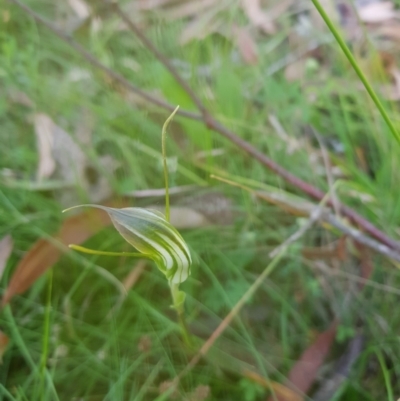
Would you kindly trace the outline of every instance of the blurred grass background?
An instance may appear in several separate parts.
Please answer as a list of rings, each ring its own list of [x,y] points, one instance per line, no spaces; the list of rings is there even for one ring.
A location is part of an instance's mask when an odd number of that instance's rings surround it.
[[[394,239],[399,239],[400,205],[398,186],[400,179],[399,148],[338,47],[308,1],[272,1],[141,1],[126,1],[120,5],[173,64],[216,118],[295,175],[327,191],[329,186],[318,137],[329,153],[332,162],[331,177],[344,180],[337,196]],[[163,205],[163,197],[138,197],[142,190],[164,188],[161,155],[161,127],[169,113],[149,104],[82,60],[74,50],[12,3],[1,2],[0,45],[0,239],[10,233],[15,244],[2,279],[3,291],[18,261],[43,235],[53,236],[65,219],[60,210],[77,203],[122,200],[136,206]],[[293,248],[199,365],[183,379],[176,400],[266,400],[272,388],[260,385],[243,372],[250,368],[266,379],[282,384],[303,351],[339,316],[340,322],[333,346],[307,399],[323,400],[396,400],[400,393],[398,285],[400,281],[398,267],[380,255],[367,254],[374,270],[363,290],[357,291],[357,278],[365,261],[351,244],[344,259],[328,249],[336,246],[340,235],[315,225]],[[121,289],[111,276],[123,283],[139,262],[130,259],[66,254],[55,264],[52,275],[42,276],[26,293],[16,297],[0,316],[1,329],[11,338],[0,371],[0,399],[8,400],[160,400],[168,382],[183,370],[192,356],[182,345],[166,282],[154,266],[148,266],[121,303]],[[269,262],[267,254],[299,228],[304,220],[256,199],[244,191],[210,180],[209,173],[241,177],[303,197],[305,196],[200,123],[177,116],[171,126],[168,142],[171,187],[194,186],[173,196],[172,205],[179,211],[189,208],[209,220],[194,227],[184,220],[178,222],[195,259],[191,277],[182,287],[187,293],[186,310],[191,331],[205,341]],[[109,68],[115,70],[142,89],[185,109],[196,110],[194,104],[165,68],[100,0],[55,2],[32,0],[23,2],[71,36]],[[397,73],[399,42],[394,33],[378,31],[384,26],[397,26],[397,3],[392,1],[388,19],[369,21],[365,15],[365,7],[382,7],[382,2],[325,2],[370,81],[377,90],[395,126],[399,129]],[[84,246],[107,250],[130,250],[113,229],[105,228],[88,240]],[[321,391],[340,368],[340,360],[356,336],[364,343],[333,392]],[[37,172],[47,152],[37,144],[43,127],[51,127],[55,167],[49,175]],[[44,373],[41,369],[45,316],[50,319],[49,352]],[[258,2],[266,18],[258,26],[248,7]],[[51,279],[52,289],[51,303],[45,297]]]

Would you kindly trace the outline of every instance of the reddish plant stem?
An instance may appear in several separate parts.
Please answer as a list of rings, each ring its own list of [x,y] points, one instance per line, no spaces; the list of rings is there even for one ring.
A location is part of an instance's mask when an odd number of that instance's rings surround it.
[[[204,105],[191,88],[169,61],[122,11],[116,2],[110,4],[115,11],[135,34],[141,39],[144,44],[171,73],[176,80],[188,94],[199,109],[201,114],[179,108],[178,114],[184,117],[203,122],[207,127],[223,136],[289,183],[304,193],[317,200],[321,201],[325,194],[322,190],[300,179],[285,169],[216,120]],[[174,106],[138,88],[121,75],[107,67],[99,61],[90,53],[68,35],[25,5],[18,0],[8,0],[22,9],[36,21],[45,26],[74,49],[87,61],[93,66],[101,70],[109,76],[123,85],[128,89],[142,97],[151,103],[170,111],[175,110]],[[366,219],[347,206],[340,204],[341,213],[367,233],[379,241],[392,249],[400,250],[400,243],[392,239]],[[332,207],[332,201],[327,202]]]

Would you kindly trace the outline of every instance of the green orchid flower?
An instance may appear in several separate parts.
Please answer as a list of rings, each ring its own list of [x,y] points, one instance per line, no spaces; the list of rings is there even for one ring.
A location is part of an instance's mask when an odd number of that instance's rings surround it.
[[[155,262],[158,268],[166,277],[170,284],[179,284],[185,281],[190,274],[190,269],[192,261],[189,248],[180,234],[165,218],[163,214],[158,211],[135,207],[121,208],[123,209],[112,208],[100,205],[89,204],[85,205],[74,206],[65,211],[80,207],[91,207],[101,209],[107,212],[111,219],[115,227],[124,239],[140,252],[145,257],[151,259]],[[71,246],[78,250],[85,250],[81,247]]]

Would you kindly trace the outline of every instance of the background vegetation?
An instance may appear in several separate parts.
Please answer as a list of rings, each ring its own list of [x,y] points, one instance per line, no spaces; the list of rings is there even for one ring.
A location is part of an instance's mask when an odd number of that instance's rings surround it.
[[[0,239],[0,267],[4,268],[1,287],[3,296],[18,265],[29,277],[52,267],[21,294],[25,278],[19,275],[11,302],[4,307],[0,318],[4,356],[0,372],[0,399],[9,400],[180,400],[334,400],[394,400],[400,397],[399,331],[400,325],[398,264],[364,247],[326,224],[316,224],[294,243],[269,278],[259,288],[202,360],[182,378],[174,395],[166,392],[171,381],[184,370],[195,353],[183,345],[164,278],[153,265],[132,259],[58,253],[59,244],[84,241],[86,247],[114,251],[131,251],[102,214],[67,217],[60,210],[75,204],[91,202],[162,208],[164,203],[161,152],[161,127],[170,112],[147,101],[104,71],[86,62],[74,49],[13,2],[2,2],[0,14]],[[400,167],[399,146],[310,1],[141,1],[121,2],[123,11],[167,58],[216,119],[288,171],[327,193],[333,181],[342,180],[335,196],[396,241],[400,235]],[[180,116],[170,126],[168,141],[170,185],[175,188],[172,220],[190,246],[194,260],[191,278],[185,283],[187,320],[197,345],[206,341],[271,260],[268,254],[306,223],[308,215],[297,210],[311,198],[201,122]],[[99,1],[64,1],[30,0],[23,3],[71,37],[109,69],[120,74],[137,87],[174,106],[196,112],[194,101],[149,49],[107,4]],[[396,2],[337,2],[336,6],[327,1],[323,4],[380,97],[395,127],[400,130],[398,108],[400,72],[397,67],[400,29]],[[212,173],[280,197],[273,203],[210,178]]]

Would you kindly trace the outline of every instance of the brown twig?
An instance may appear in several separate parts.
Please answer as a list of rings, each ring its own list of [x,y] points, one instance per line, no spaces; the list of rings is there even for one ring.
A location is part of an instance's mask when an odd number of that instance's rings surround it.
[[[190,97],[197,107],[201,113],[203,117],[207,116],[209,113],[201,100],[195,93],[189,85],[181,76],[176,69],[170,62],[168,58],[164,56],[150,40],[143,34],[142,30],[137,27],[127,16],[122,10],[119,5],[117,1],[112,1],[108,3],[114,11],[128,27],[156,57],[168,70],[174,78]]]
[[[158,51],[149,39],[145,37],[131,20],[124,14],[124,20],[135,33],[140,32],[140,36],[138,36],[143,42],[174,76],[178,83],[182,86],[198,107],[202,114],[195,113],[181,109],[177,112],[182,116],[195,120],[204,122],[207,127],[218,133],[240,148],[273,172],[298,189],[313,198],[320,201],[324,196],[324,192],[312,185],[300,179],[276,163],[243,139],[217,121],[206,108],[202,102],[162,53]],[[173,111],[175,107],[168,103],[138,88],[132,84],[124,77],[107,67],[100,62],[91,54],[69,36],[57,28],[51,23],[22,3],[18,0],[8,0],[22,9],[39,23],[45,26],[74,49],[87,61],[95,67],[101,70],[109,76],[124,85],[128,89],[152,103],[169,111]],[[340,205],[340,209],[341,213],[362,229],[380,242],[393,249],[400,250],[400,243],[392,239],[366,219],[350,208],[344,205]],[[114,3],[113,8],[118,11],[118,15],[123,14],[118,5]],[[328,205],[333,206],[330,200]]]
[[[307,202],[290,205],[289,203],[285,205],[287,210],[292,210],[295,214],[309,217],[309,221],[298,231],[293,234],[277,248],[268,255],[272,257],[283,248],[298,240],[314,223],[318,221],[327,223],[353,239],[358,243],[363,245],[395,261],[400,262],[400,253],[373,239],[368,237],[358,230],[347,225],[331,213],[329,209],[324,206],[331,199],[326,195],[319,205],[315,205],[311,202]],[[256,191],[248,187],[227,179],[212,175],[210,177],[245,190],[257,197],[275,205],[279,199],[263,191]],[[279,201],[279,206],[282,207],[284,203],[282,197]]]

